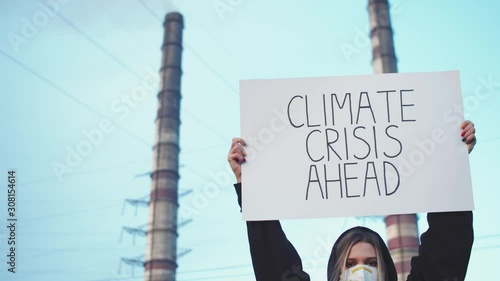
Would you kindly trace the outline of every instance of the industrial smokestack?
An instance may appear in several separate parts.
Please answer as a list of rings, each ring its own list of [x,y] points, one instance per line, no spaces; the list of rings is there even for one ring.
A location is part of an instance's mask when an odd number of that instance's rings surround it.
[[[164,41],[162,47],[162,62],[160,71],[161,81],[160,90],[158,96],[158,108],[156,122],[156,137],[154,146],[153,169],[151,175],[151,189],[148,221],[144,281],[174,281],[177,264],[176,260],[177,246],[177,235],[178,183],[179,176],[178,169],[179,150],[180,104],[181,95],[180,90],[181,76],[182,72],[181,67],[182,41],[183,17],[178,13],[170,13],[166,15],[164,26]]]
[[[369,0],[368,6],[370,22],[370,34],[372,46],[372,52],[373,58],[372,62],[374,73],[378,74],[383,73],[397,73],[397,61],[395,53],[393,38],[393,33],[390,20],[389,5],[387,0]],[[398,281],[405,281],[411,269],[411,258],[417,255],[419,243],[418,236],[417,220],[415,214],[409,214],[407,215],[393,215],[385,217],[386,228],[388,248],[395,263],[396,269],[398,273]]]
[[[368,11],[369,9],[370,33],[372,48],[372,54],[373,58],[372,62],[374,73],[378,74],[381,73],[397,73],[397,61],[394,48],[393,35],[390,18],[389,5],[387,0],[369,0]]]

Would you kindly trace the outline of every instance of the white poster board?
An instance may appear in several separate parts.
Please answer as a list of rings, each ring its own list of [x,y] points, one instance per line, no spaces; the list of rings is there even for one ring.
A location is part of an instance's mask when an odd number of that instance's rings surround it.
[[[241,125],[241,135],[247,143],[247,161],[242,165],[243,219],[248,220],[262,220],[398,214],[424,212],[473,210],[473,200],[467,146],[462,142],[460,125],[463,120],[460,80],[458,71],[445,72],[394,74],[289,79],[247,80],[240,81]]]

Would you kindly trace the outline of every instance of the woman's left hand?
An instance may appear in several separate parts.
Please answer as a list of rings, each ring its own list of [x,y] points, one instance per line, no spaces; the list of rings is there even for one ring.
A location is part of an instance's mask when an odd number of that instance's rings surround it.
[[[470,153],[473,149],[477,141],[475,135],[475,129],[474,125],[471,121],[467,120],[461,124],[462,133],[461,134],[463,143],[464,142],[465,142],[468,148],[468,152]]]

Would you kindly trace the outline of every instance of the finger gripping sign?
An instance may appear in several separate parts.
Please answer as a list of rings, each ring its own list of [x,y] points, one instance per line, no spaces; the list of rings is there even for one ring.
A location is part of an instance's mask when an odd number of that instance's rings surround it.
[[[248,220],[261,220],[399,214],[409,213],[472,210],[473,204],[470,170],[467,149],[460,136],[460,124],[457,119],[463,120],[463,113],[459,111],[460,117],[449,115],[456,114],[462,106],[459,72],[453,71],[448,72],[389,74],[335,77],[256,80],[240,80],[241,124],[241,134],[246,142],[247,161],[242,165],[243,219]]]

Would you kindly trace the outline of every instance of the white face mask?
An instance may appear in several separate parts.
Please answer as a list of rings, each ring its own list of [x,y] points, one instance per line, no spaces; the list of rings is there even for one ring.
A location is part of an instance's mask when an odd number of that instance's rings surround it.
[[[370,266],[362,264],[358,265],[347,269],[346,268],[341,279],[343,281],[377,281],[377,277],[378,273],[377,268]]]

